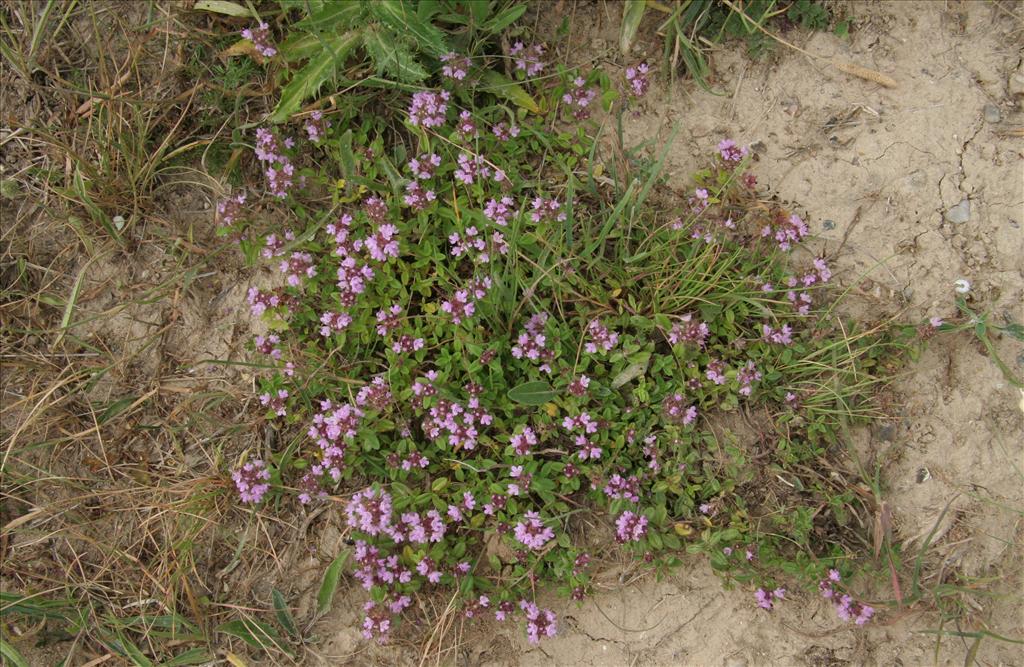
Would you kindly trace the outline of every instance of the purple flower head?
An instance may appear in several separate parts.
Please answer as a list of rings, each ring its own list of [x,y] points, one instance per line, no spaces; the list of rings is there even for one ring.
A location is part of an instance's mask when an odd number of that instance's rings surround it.
[[[440,56],[440,61],[444,64],[442,68],[442,75],[447,78],[459,81],[465,80],[471,66],[470,58],[451,52]]]
[[[447,103],[450,98],[450,93],[446,91],[435,92],[431,91],[420,91],[413,95],[408,112],[410,125],[428,128],[437,127],[445,123],[447,111]]]
[[[245,463],[239,468],[232,472],[232,476],[241,501],[255,504],[260,502],[265,494],[269,489],[270,472],[266,469],[266,464],[261,460],[257,459]]]
[[[618,343],[618,334],[605,327],[599,320],[595,319],[588,322],[587,332],[591,339],[584,346],[585,351],[590,354],[597,354],[599,351],[607,353]]]
[[[762,379],[762,374],[756,369],[753,361],[748,361],[746,366],[740,368],[737,373],[737,379],[741,386],[739,390],[740,395],[750,396],[752,391],[752,384]]]
[[[704,348],[707,339],[710,334],[710,330],[707,324],[699,320],[695,319],[691,313],[687,313],[680,318],[680,322],[674,323],[668,335],[668,339],[671,345],[690,343]]]
[[[590,378],[585,375],[580,375],[572,380],[568,386],[569,393],[575,396],[584,396],[587,392],[590,382]]]
[[[315,143],[323,139],[327,129],[331,126],[330,122],[323,117],[322,111],[316,109],[306,121],[304,125],[309,140]]]
[[[541,44],[534,44],[527,47],[519,40],[512,47],[509,52],[514,61],[516,71],[524,72],[527,77],[533,77],[540,73],[544,68],[546,64],[540,59],[544,56],[545,47]]]
[[[696,418],[698,412],[696,406],[690,405],[688,401],[682,393],[674,393],[666,397],[662,403],[662,411],[668,422],[685,426],[691,424]]]
[[[577,77],[573,82],[573,87],[563,95],[562,101],[572,113],[575,120],[584,120],[589,118],[591,111],[590,106],[596,98],[598,92],[596,88],[587,86],[585,79],[581,77]]]
[[[557,632],[557,616],[550,610],[538,608],[534,603],[524,600],[520,602],[520,606],[524,613],[527,621],[526,630],[529,642],[534,644],[539,643],[540,637],[553,637]]]
[[[555,537],[554,531],[550,528],[545,526],[538,513],[534,511],[528,511],[525,515],[524,520],[519,522],[515,525],[514,534],[517,540],[527,548],[535,550],[539,550]]]
[[[645,61],[634,67],[628,67],[625,71],[625,78],[629,87],[630,94],[637,98],[645,97],[650,85],[649,76],[650,70],[649,66]]]
[[[388,493],[368,488],[353,495],[346,508],[347,523],[349,527],[373,536],[382,534],[391,535],[394,529],[392,525],[392,499]]]
[[[648,518],[628,510],[619,515],[616,521],[616,541],[620,543],[633,542],[639,541],[647,535]]]
[[[733,139],[724,139],[719,143],[718,148],[719,153],[722,159],[727,165],[732,166],[738,165],[748,154],[749,150],[745,147],[739,147]]]
[[[241,31],[241,36],[246,39],[252,42],[257,52],[267,58],[273,57],[278,52],[271,42],[269,26],[266,22],[260,22],[256,28],[247,28]]]
[[[484,215],[495,224],[502,227],[507,226],[508,222],[516,214],[514,200],[508,196],[503,196],[500,200],[490,199],[486,204],[484,208]]]
[[[411,159],[408,164],[408,168],[416,179],[425,180],[432,178],[437,168],[440,167],[442,161],[440,156],[434,152],[430,154],[422,154],[417,158]]]

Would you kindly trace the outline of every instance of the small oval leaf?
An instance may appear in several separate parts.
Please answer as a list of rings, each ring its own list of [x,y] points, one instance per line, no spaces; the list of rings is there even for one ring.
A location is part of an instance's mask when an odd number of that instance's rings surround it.
[[[557,395],[546,381],[532,381],[521,384],[509,390],[507,394],[508,398],[512,401],[526,405],[541,406],[554,399]]]

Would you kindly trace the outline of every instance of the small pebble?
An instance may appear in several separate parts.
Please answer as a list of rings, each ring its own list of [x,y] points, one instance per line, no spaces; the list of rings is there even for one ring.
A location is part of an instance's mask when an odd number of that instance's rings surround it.
[[[993,104],[986,104],[983,108],[983,115],[986,122],[993,124],[1000,122],[1001,118],[1001,113],[999,108]]]
[[[825,230],[830,231],[835,229],[836,225],[834,221],[828,219],[823,221],[823,226]]]
[[[971,208],[969,199],[963,199],[960,203],[947,210],[945,215],[945,219],[950,222],[956,224],[962,224],[968,222],[970,219]]]

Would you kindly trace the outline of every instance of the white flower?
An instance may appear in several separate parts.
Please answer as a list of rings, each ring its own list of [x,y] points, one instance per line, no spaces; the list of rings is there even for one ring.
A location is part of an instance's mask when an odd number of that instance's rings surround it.
[[[971,284],[967,279],[959,278],[954,283],[954,288],[956,292],[960,294],[964,294],[968,293],[971,289]]]

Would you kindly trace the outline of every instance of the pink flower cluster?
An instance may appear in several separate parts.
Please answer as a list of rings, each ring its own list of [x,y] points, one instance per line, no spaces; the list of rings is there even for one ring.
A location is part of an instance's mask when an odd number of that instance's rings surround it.
[[[269,26],[266,22],[260,22],[256,28],[246,28],[241,31],[241,36],[253,43],[254,47],[259,54],[267,58],[273,57],[278,52],[271,42]]]
[[[231,473],[241,501],[254,504],[259,503],[264,495],[269,489],[270,474],[264,461],[258,459],[247,462]]]
[[[314,110],[304,124],[304,129],[306,130],[308,139],[314,143],[318,142],[324,138],[326,131],[331,125],[329,121],[324,118],[322,111]]]
[[[440,60],[443,64],[442,71],[443,76],[457,81],[461,81],[465,79],[471,66],[471,62],[468,57],[452,52],[441,55]]]
[[[491,127],[492,134],[500,141],[508,141],[513,138],[518,137],[520,133],[520,129],[518,125],[512,124],[511,126],[504,122],[500,122]]]
[[[645,62],[643,62],[634,67],[628,67],[625,71],[625,78],[631,94],[636,98],[640,98],[646,95],[650,85],[649,76],[650,70],[649,65]]]
[[[450,93],[446,91],[420,91],[413,95],[408,112],[410,125],[427,128],[442,126],[446,120],[447,108],[447,103],[450,99]]]
[[[373,377],[371,383],[362,387],[357,394],[355,403],[361,407],[369,407],[378,411],[384,410],[392,401],[392,396],[389,383],[385,377],[381,376]]]
[[[662,411],[667,420],[671,423],[683,425],[689,425],[696,419],[698,412],[696,406],[690,405],[682,393],[675,393],[666,397],[662,403]]]
[[[616,520],[616,541],[622,544],[629,542],[638,542],[646,536],[649,522],[648,518],[627,510],[622,513]]]
[[[355,438],[363,413],[361,409],[346,403],[336,407],[330,400],[322,400],[320,404],[320,411],[313,418],[307,434],[320,447],[320,461],[310,469],[317,475],[328,474],[336,482],[340,480],[345,456],[346,444],[343,440]]]
[[[282,260],[279,265],[279,272],[286,274],[286,281],[289,286],[294,287],[298,287],[301,283],[303,277],[308,278],[314,278],[317,274],[317,270],[312,255],[306,252],[293,252],[287,260]]]
[[[503,196],[500,200],[490,199],[485,205],[484,210],[484,214],[490,221],[499,226],[503,227],[507,226],[508,222],[515,214],[515,202],[510,196]]]
[[[512,356],[517,359],[525,359],[542,362],[540,368],[544,372],[551,373],[550,363],[555,357],[555,350],[546,346],[548,341],[545,331],[545,325],[549,317],[548,312],[542,311],[531,316],[517,337],[516,342],[511,349]]]
[[[746,366],[739,368],[737,374],[737,379],[741,385],[739,391],[740,395],[750,396],[752,391],[752,383],[762,380],[762,374],[756,369],[753,360],[747,362]]]
[[[259,317],[269,308],[274,308],[281,307],[288,308],[296,303],[296,299],[284,293],[282,289],[265,292],[255,287],[251,287],[247,293],[247,300],[250,305],[251,313],[255,316]]]
[[[762,337],[764,341],[771,343],[785,345],[791,345],[793,341],[792,336],[792,327],[787,324],[783,324],[780,328],[776,329],[767,324],[762,324]]]
[[[563,94],[562,101],[572,112],[574,119],[579,120],[584,120],[589,118],[591,112],[590,107],[597,95],[597,89],[593,87],[587,87],[585,78],[577,77],[573,82],[573,88]]]
[[[281,389],[274,393],[265,393],[260,395],[259,398],[261,404],[274,412],[278,416],[284,416],[287,414],[286,401],[289,396],[289,392],[285,389]]]
[[[240,193],[232,197],[219,201],[216,207],[216,215],[218,227],[225,228],[233,225],[238,217],[242,213],[242,209],[246,201],[247,197],[245,193]]]
[[[725,364],[721,360],[713,359],[708,364],[706,368],[706,377],[717,385],[721,385],[725,383],[727,379],[724,374],[725,368]]]
[[[438,399],[437,404],[429,408],[427,416],[423,419],[422,426],[425,433],[433,440],[446,435],[448,444],[455,449],[473,450],[476,446],[479,433],[478,426],[489,426],[493,421],[493,417],[483,409],[477,396],[471,396],[465,406],[443,398]]]
[[[688,313],[680,317],[680,322],[674,323],[668,335],[669,344],[673,345],[689,343],[704,347],[707,339],[710,334],[710,330],[707,324],[694,318],[692,314]]]
[[[265,128],[257,128],[255,152],[257,159],[265,165],[265,174],[270,192],[275,196],[282,199],[286,197],[289,191],[294,185],[295,168],[290,159],[283,151],[294,147],[294,140],[286,137],[281,143],[273,131]]]
[[[363,248],[364,240],[352,238],[350,228],[354,218],[348,213],[342,215],[337,224],[328,224],[325,229],[327,234],[332,237],[335,244],[334,254],[341,258],[337,272],[337,285],[340,291],[339,300],[342,305],[348,307],[355,305],[358,295],[365,291],[367,282],[374,277],[374,270],[357,255]]]
[[[624,478],[620,474],[616,473],[611,476],[603,490],[604,494],[611,499],[625,499],[635,503],[640,502],[639,493],[639,479],[634,475]]]
[[[545,526],[538,513],[534,511],[528,511],[525,515],[524,520],[517,523],[514,528],[514,534],[516,539],[527,548],[535,550],[540,550],[555,537],[554,531],[550,528]]]
[[[460,111],[459,120],[456,124],[456,131],[460,140],[465,141],[469,141],[477,137],[478,133],[476,123],[472,118],[472,114],[467,110]]]
[[[730,139],[724,139],[718,145],[718,152],[724,162],[729,166],[737,166],[748,154],[748,148],[738,146],[734,140]]]
[[[474,261],[478,263],[486,263],[490,261],[492,251],[496,251],[503,255],[507,254],[509,247],[502,233],[498,232],[492,232],[490,242],[492,250],[488,249],[488,242],[475,226],[470,226],[465,230],[464,235],[453,231],[448,240],[452,244],[451,255],[458,258],[464,254],[469,255],[471,250],[476,250]]]
[[[785,589],[781,588],[778,588],[772,591],[768,591],[760,587],[755,593],[755,597],[757,601],[758,607],[767,610],[772,610],[774,606],[774,601],[777,600],[784,599],[785,595]]]
[[[524,600],[520,602],[520,606],[526,616],[527,626],[527,636],[530,643],[538,644],[541,637],[553,637],[557,632],[557,617],[551,610],[538,608],[536,604]]]
[[[873,616],[875,611],[872,607],[854,601],[850,595],[840,594],[834,586],[842,581],[840,574],[836,569],[830,569],[827,577],[819,582],[819,591],[823,597],[832,601],[838,616],[844,621],[852,620],[858,625],[865,625]]]
[[[275,360],[280,360],[282,355],[281,349],[277,346],[280,342],[280,338],[274,334],[266,336],[256,336],[254,340],[254,346],[257,352],[269,356]]]
[[[569,384],[567,389],[570,394],[580,397],[586,395],[590,382],[590,378],[585,375],[580,375],[572,380]]]
[[[538,437],[531,427],[525,426],[521,433],[512,435],[510,439],[510,443],[513,447],[516,454],[520,456],[528,456],[531,452],[532,447],[538,444]]]
[[[264,242],[264,247],[261,251],[261,256],[267,259],[272,259],[284,255],[284,247],[287,242],[294,241],[295,237],[292,230],[286,229],[282,238],[273,233],[266,236]]]
[[[449,299],[442,301],[440,309],[451,317],[454,324],[459,324],[473,315],[476,310],[476,301],[485,297],[492,284],[490,277],[485,276],[472,279],[465,288],[456,290]]]
[[[618,333],[608,330],[599,320],[595,319],[589,322],[587,328],[587,332],[590,337],[589,341],[585,343],[584,350],[590,354],[596,354],[600,351],[605,352],[609,352],[618,343]]]
[[[578,448],[577,457],[582,461],[600,459],[603,453],[602,449],[592,442],[587,436],[596,433],[598,429],[598,422],[593,420],[587,412],[583,412],[576,417],[566,416],[562,422],[562,426],[571,433],[578,429],[582,432],[574,436],[574,443]]]
[[[793,214],[786,218],[777,219],[772,225],[767,225],[762,228],[761,233],[762,238],[771,236],[777,243],[779,248],[784,251],[789,251],[793,243],[800,242],[809,232],[807,225],[799,216]]]
[[[566,220],[566,214],[562,209],[561,204],[555,199],[546,199],[538,196],[532,202],[531,220],[535,223],[557,221],[561,222]]]
[[[347,312],[340,312],[328,311],[321,314],[320,319],[321,326],[319,330],[320,335],[324,337],[328,337],[343,330],[352,323],[352,317]]]
[[[545,49],[542,44],[533,44],[527,47],[521,41],[517,41],[512,47],[509,52],[513,58],[516,70],[524,72],[529,77],[537,76],[544,68],[546,64],[540,59],[543,57]]]
[[[490,176],[492,172],[485,159],[479,155],[474,156],[466,153],[460,153],[457,159],[458,165],[454,173],[455,178],[466,185],[470,185],[474,183],[477,178],[486,178]]]

